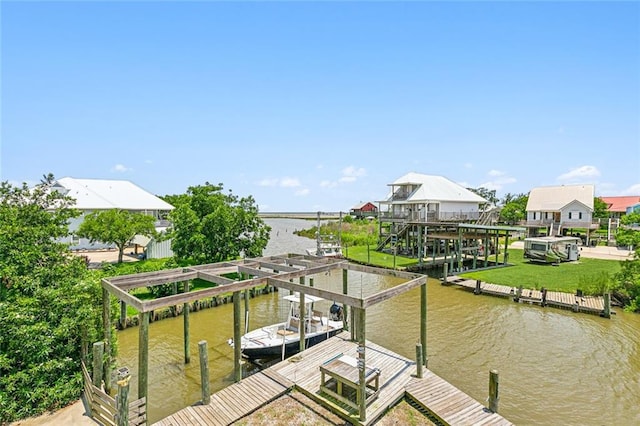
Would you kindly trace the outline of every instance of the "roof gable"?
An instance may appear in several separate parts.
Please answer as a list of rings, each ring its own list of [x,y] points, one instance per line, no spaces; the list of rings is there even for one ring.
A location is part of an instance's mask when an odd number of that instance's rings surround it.
[[[92,210],[119,209],[136,211],[153,210],[173,210],[173,206],[154,195],[128,181],[122,180],[80,179],[66,177],[57,180],[52,188],[59,190],[64,187],[66,194],[76,200],[75,207],[81,210]]]
[[[398,186],[401,185],[417,185],[418,187],[409,197],[407,201],[411,202],[426,201],[447,201],[458,202],[481,203],[489,202],[482,197],[458,184],[442,176],[428,175],[411,172],[399,178],[390,185]]]
[[[594,194],[594,185],[574,185],[560,186],[538,187],[531,190],[529,196],[526,209],[528,211],[559,211],[572,202],[577,201],[581,203],[590,210],[593,210]]]

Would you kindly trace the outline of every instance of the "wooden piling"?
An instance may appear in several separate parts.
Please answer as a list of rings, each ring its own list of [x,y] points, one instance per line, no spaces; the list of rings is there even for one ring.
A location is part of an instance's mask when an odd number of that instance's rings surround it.
[[[421,314],[420,331],[420,335],[422,354],[422,360],[426,368],[428,364],[427,351],[427,283],[421,285]]]
[[[116,398],[117,415],[116,422],[117,426],[129,426],[129,384],[131,376],[127,372],[124,377],[120,377],[117,383],[118,387],[118,392]]]
[[[190,364],[190,306],[188,302],[183,304],[183,319],[184,353],[184,360],[185,364]],[[185,294],[189,292],[189,281],[184,281],[184,292]]]
[[[481,280],[477,279],[479,280],[476,280],[475,288],[474,290],[474,294],[477,295],[481,294]]]
[[[306,317],[305,294],[302,292],[300,292],[299,297],[299,324],[298,331],[300,339],[299,340],[299,351],[301,352],[305,350],[306,330],[306,326],[307,324]]]
[[[366,375],[365,377],[366,369],[366,359],[365,355],[366,343],[366,329],[365,325],[366,319],[366,310],[362,308],[358,308],[358,349],[357,347],[358,357],[359,383],[358,396],[359,420],[362,422],[366,421]]]
[[[200,368],[201,379],[202,397],[202,403],[207,406],[210,402],[209,372],[208,357],[208,352],[207,343],[204,339],[198,343],[199,348]]]
[[[416,377],[418,378],[422,378],[423,376],[423,363],[422,346],[419,342],[416,345]]]
[[[349,331],[351,322],[347,321],[349,309],[348,305],[343,304],[343,326],[344,330]],[[343,284],[342,293],[346,295],[348,292],[348,270],[343,268],[342,272],[343,276],[342,278]],[[353,333],[352,338],[353,340]]]
[[[518,302],[520,299],[522,295],[523,287],[521,284],[517,289],[516,294],[514,300],[514,301]]]
[[[149,350],[149,344],[148,346],[149,337],[148,333],[149,327],[149,312],[143,312],[139,314],[139,337],[138,360],[138,398],[147,397],[148,393],[148,372]]]
[[[120,301],[120,314],[118,326],[120,330],[124,330],[126,327],[127,309],[127,305],[125,301]]]
[[[606,319],[611,317],[611,297],[610,293],[604,293],[603,297],[604,301],[604,308],[603,315]]]
[[[101,388],[103,377],[103,368],[104,346],[104,342],[95,342],[93,345],[93,363],[92,380],[94,387]]]
[[[442,284],[445,285],[447,284],[448,270],[448,263],[445,262],[443,265],[443,271]]]
[[[111,367],[112,363],[111,352],[111,315],[110,294],[104,287],[102,291],[103,295],[103,319],[105,351],[104,368],[104,377],[105,392],[110,395],[111,389]]]
[[[234,378],[235,382],[240,382],[242,378],[241,359],[241,334],[240,295],[240,291],[235,291],[233,294],[233,319],[234,335],[233,339],[234,345]]]
[[[498,409],[499,397],[499,374],[497,370],[490,370],[489,391],[489,410],[497,414]]]

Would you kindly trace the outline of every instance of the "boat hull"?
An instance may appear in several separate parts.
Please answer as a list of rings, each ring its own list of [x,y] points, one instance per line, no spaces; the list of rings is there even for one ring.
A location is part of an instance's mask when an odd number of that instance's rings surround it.
[[[243,357],[251,360],[254,359],[258,359],[278,357],[282,357],[282,344],[277,345],[256,347],[247,347],[243,348],[242,353]],[[322,333],[314,335],[305,339],[307,348],[313,346],[334,336],[343,330],[340,329],[329,330],[329,333]],[[292,341],[288,341],[285,345],[285,358],[298,353],[300,348],[299,339]]]

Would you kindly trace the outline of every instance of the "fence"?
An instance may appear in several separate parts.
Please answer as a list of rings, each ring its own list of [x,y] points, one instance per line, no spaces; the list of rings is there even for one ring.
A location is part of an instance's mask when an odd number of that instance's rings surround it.
[[[135,401],[128,403],[128,409],[122,410],[125,414],[126,420],[122,421],[118,421],[119,417],[119,408],[115,398],[109,395],[100,388],[94,385],[91,377],[83,361],[81,364],[84,380],[84,392],[85,400],[89,406],[91,417],[100,424],[107,426],[118,426],[125,425],[138,426],[147,424],[146,407],[146,398],[141,398]],[[128,382],[127,384],[127,393],[128,391]]]

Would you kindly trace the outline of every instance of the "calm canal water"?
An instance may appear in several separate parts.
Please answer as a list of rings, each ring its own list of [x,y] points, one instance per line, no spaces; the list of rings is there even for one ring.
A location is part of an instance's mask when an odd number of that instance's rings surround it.
[[[619,311],[609,320],[589,315],[520,304],[494,297],[480,296],[430,280],[428,286],[428,346],[429,368],[480,402],[485,403],[488,393],[489,370],[496,369],[500,372],[500,413],[517,425],[640,425],[640,316]],[[212,393],[232,383],[233,352],[226,342],[233,334],[233,310],[230,304],[193,313],[190,321],[192,362],[186,367],[183,362],[182,317],[152,323],[150,327],[149,422],[154,422],[200,399],[198,352],[197,342],[208,341]],[[408,358],[415,357],[415,344],[419,339],[419,289],[376,306],[367,311],[367,338]],[[314,222],[285,219],[268,219],[273,228],[272,239],[264,254],[301,253],[315,243],[311,240],[294,236],[292,230],[313,226]],[[288,290],[250,299],[250,328],[285,319],[288,304],[280,299]],[[118,332],[119,346],[118,365],[132,368],[132,395],[137,395],[137,327]],[[349,294],[366,295],[399,283],[393,278],[349,273]],[[342,291],[342,273],[314,276],[315,285]]]

